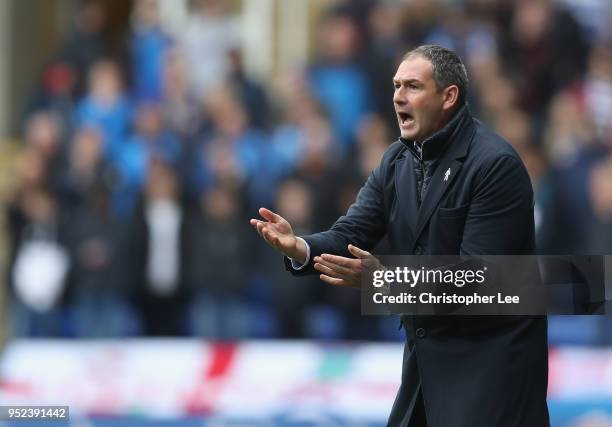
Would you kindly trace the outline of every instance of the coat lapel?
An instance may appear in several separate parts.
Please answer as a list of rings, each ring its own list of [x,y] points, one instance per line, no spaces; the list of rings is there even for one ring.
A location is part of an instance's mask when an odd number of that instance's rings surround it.
[[[407,224],[410,231],[414,234],[416,227],[416,219],[418,212],[418,205],[416,189],[415,174],[413,162],[408,149],[403,152],[396,161],[395,172],[395,186],[397,205],[394,214],[399,216]]]
[[[476,128],[466,106],[460,118],[460,122],[454,132],[447,137],[450,138],[450,145],[440,159],[425,195],[418,213],[416,223],[415,242],[417,242],[425,227],[446,191],[450,188],[455,179],[459,174],[468,150],[470,144],[475,134]]]

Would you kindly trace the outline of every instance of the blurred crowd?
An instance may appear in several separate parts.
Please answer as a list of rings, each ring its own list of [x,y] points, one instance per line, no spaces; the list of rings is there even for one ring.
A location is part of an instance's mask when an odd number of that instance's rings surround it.
[[[457,2],[360,0],[332,2],[313,26],[316,42],[309,62],[266,82],[251,78],[242,63],[240,13],[221,0],[195,0],[179,33],[173,33],[162,25],[157,0],[134,0],[130,25],[120,44],[108,38],[105,2],[83,0],[72,27],[45,65],[27,106],[22,125],[23,152],[17,186],[7,208],[12,257],[8,274],[12,336],[118,337],[127,336],[198,336],[214,339],[267,338],[398,339],[396,319],[360,316],[360,293],[324,285],[315,278],[292,278],[285,270],[280,256],[264,244],[248,223],[260,206],[271,207],[291,222],[297,235],[326,229],[353,201],[357,192],[398,132],[392,101],[392,78],[401,55],[420,44],[435,43],[454,49],[465,61],[470,78],[469,105],[475,115],[507,139],[524,159],[536,191],[536,224],[540,254],[612,254],[612,51],[609,2],[463,0]],[[587,319],[593,327],[589,341],[612,340],[609,329]]]

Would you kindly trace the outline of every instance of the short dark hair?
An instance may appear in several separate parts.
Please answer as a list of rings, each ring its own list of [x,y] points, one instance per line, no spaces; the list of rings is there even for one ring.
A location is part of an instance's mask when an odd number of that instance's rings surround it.
[[[458,105],[462,105],[465,101],[467,95],[468,85],[468,80],[466,68],[461,59],[456,53],[451,50],[438,45],[422,45],[405,54],[402,60],[402,62],[414,56],[420,56],[432,63],[433,77],[439,91],[449,86],[454,85],[458,86],[459,90],[459,101]]]

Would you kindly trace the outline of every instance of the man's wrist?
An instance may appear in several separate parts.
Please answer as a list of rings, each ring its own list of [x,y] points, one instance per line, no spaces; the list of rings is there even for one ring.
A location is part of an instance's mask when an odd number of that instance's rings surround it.
[[[300,249],[297,245],[302,245],[305,254],[303,262],[300,262],[300,260],[290,257],[291,265],[294,270],[300,270],[304,268],[309,263],[310,259],[310,247],[306,241],[302,238],[296,236],[296,248],[298,253],[301,253]]]

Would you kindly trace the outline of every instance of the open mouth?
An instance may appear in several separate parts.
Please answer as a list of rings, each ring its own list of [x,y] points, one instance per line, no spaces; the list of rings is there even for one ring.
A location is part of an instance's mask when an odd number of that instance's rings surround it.
[[[413,120],[413,116],[411,114],[404,112],[399,112],[397,113],[400,125],[406,125],[410,124]]]

